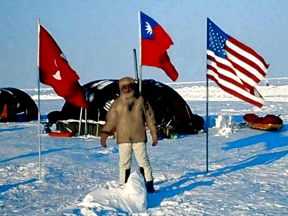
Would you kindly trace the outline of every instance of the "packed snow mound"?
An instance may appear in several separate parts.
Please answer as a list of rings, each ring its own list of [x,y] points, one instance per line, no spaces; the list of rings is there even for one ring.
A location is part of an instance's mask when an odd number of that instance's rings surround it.
[[[97,213],[97,208],[113,209],[120,211],[127,212],[130,214],[134,213],[138,213],[145,212],[147,208],[147,194],[144,181],[142,175],[137,172],[133,172],[130,176],[127,182],[124,186],[111,187],[105,188],[98,188],[87,194],[83,200],[79,205],[81,208],[81,212],[84,216],[93,215],[93,208]]]
[[[215,127],[217,130],[217,134],[216,132],[215,136],[220,136],[229,137],[234,131],[235,123],[232,122],[232,118],[231,114],[230,116],[219,114],[216,119],[215,122]]]

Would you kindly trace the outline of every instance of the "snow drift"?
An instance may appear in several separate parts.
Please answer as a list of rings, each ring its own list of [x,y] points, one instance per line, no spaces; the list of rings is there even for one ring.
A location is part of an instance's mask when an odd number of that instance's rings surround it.
[[[87,194],[83,200],[79,205],[81,207],[81,211],[83,215],[88,216],[91,208],[96,208],[102,206],[109,209],[113,209],[130,213],[128,214],[143,212],[147,209],[147,195],[144,180],[142,176],[137,172],[133,172],[130,176],[126,184],[122,186],[116,185],[116,187],[104,188],[98,188]]]

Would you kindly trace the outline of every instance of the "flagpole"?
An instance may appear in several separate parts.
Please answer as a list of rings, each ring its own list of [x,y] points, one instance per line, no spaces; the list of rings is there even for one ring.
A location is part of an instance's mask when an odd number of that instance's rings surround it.
[[[81,134],[81,129],[82,117],[83,113],[82,115],[83,111],[83,108],[81,107],[80,111],[79,122],[78,135],[79,137]]]
[[[206,128],[205,127],[206,131],[206,173],[210,172],[209,171],[209,118],[208,120],[209,116],[208,114],[209,110],[209,87],[208,76],[207,69],[205,73],[206,75],[206,126],[205,124]],[[206,54],[206,62],[208,61],[207,56]],[[206,48],[207,46],[209,44],[206,44]]]
[[[85,114],[84,112],[85,116],[85,133],[84,131],[85,135],[86,137],[87,135],[88,129],[87,126],[87,122],[88,124],[87,120],[88,122],[87,115],[87,108],[85,108]]]
[[[139,84],[138,68],[137,55],[137,53],[135,47],[133,50],[134,63],[135,69],[135,78]]]
[[[139,85],[138,83],[139,87],[139,93],[141,96],[142,92],[142,58],[141,60],[142,56],[141,41],[141,15],[139,10],[138,15],[138,30],[139,36],[138,34],[139,38]]]
[[[42,179],[42,164],[41,153],[42,149],[41,140],[41,120],[40,97],[40,74],[39,70],[40,60],[39,54],[40,46],[40,20],[38,17],[37,24],[37,61],[38,79],[38,85],[37,83],[38,89],[38,172],[38,180],[41,181]]]
[[[97,119],[96,132],[96,136],[99,136],[99,127],[100,115],[100,111],[98,107],[97,112]]]
[[[142,95],[142,67],[140,64],[139,75],[139,94]]]
[[[208,116],[209,108],[209,88],[208,75],[206,75],[206,171],[208,174],[209,170],[208,160],[209,152],[209,114]]]

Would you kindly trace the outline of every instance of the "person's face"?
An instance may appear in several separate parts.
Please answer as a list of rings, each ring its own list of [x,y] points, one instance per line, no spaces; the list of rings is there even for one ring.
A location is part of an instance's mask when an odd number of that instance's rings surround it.
[[[135,86],[133,83],[129,83],[121,85],[120,89],[121,93],[126,94],[130,94],[128,93],[134,92]]]

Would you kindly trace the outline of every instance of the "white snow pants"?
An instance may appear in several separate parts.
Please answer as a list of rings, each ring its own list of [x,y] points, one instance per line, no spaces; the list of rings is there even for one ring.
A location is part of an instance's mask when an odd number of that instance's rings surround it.
[[[131,168],[132,157],[132,153],[133,151],[138,164],[138,166],[143,168],[146,181],[151,181],[153,180],[152,171],[148,156],[146,147],[146,143],[142,142],[139,142],[135,143],[123,143],[119,144],[119,162],[120,184],[124,184],[125,182],[125,171]]]

